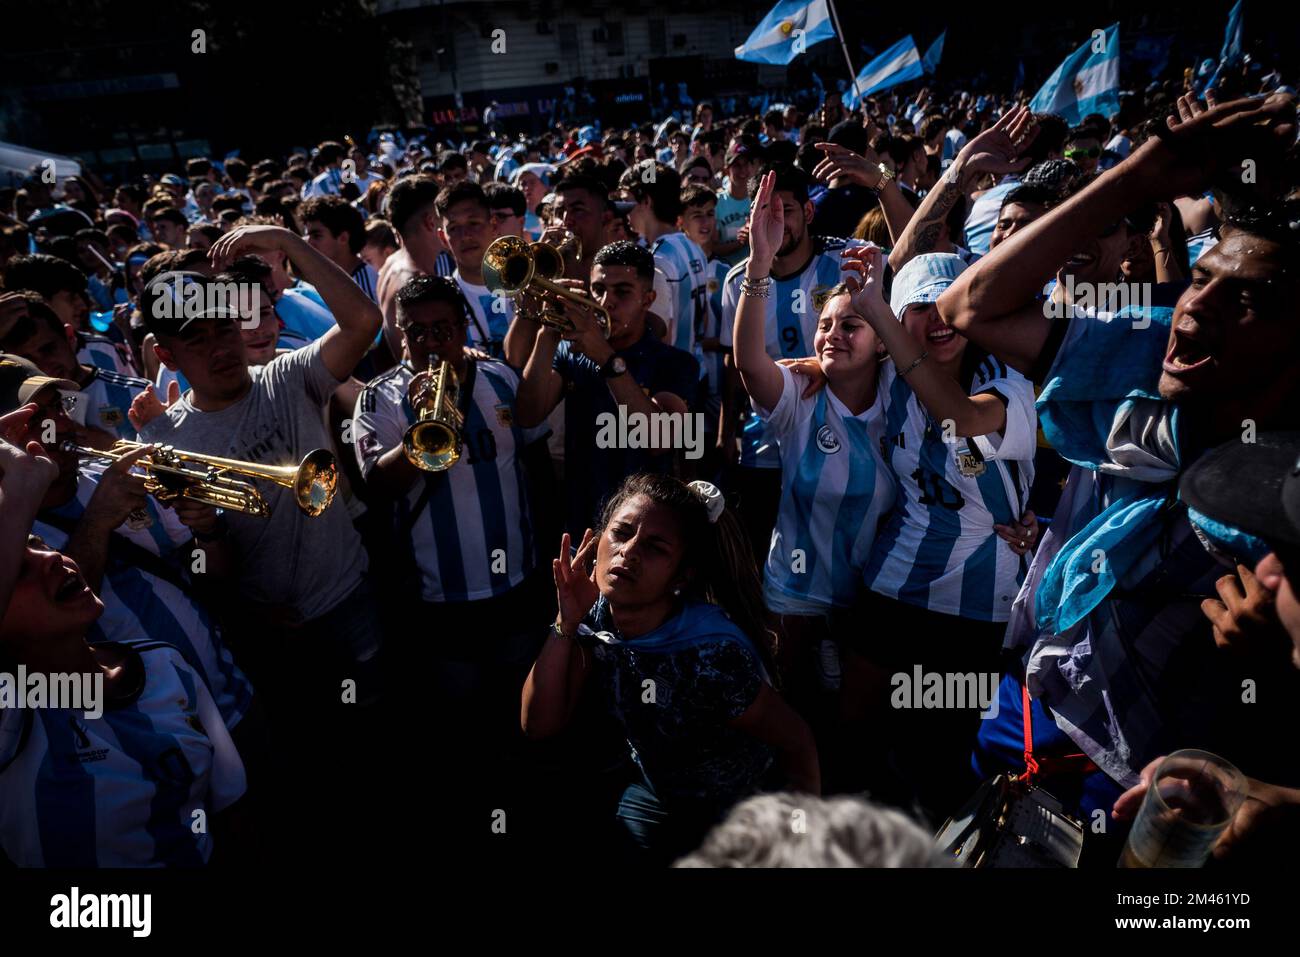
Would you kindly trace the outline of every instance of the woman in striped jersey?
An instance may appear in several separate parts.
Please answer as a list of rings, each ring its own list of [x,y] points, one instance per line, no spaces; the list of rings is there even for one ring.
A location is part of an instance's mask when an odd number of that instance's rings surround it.
[[[618,808],[618,820],[643,859],[665,863],[691,850],[734,803],[758,790],[783,785],[804,793],[820,792],[820,773],[815,745],[807,725],[773,688],[771,653],[757,579],[742,530],[715,487],[703,482],[686,484],[670,476],[639,474],[628,478],[604,509],[597,531],[588,530],[573,556],[567,533],[552,567],[561,610],[524,687],[521,724],[530,738],[553,736],[570,722],[586,681],[595,673],[623,726],[636,768]]]
[[[994,688],[1001,669],[1001,646],[1011,605],[1024,575],[1024,557],[1037,536],[1031,513],[1022,514],[1032,479],[1036,424],[1032,383],[946,328],[933,303],[966,266],[957,255],[931,253],[915,257],[895,275],[889,305],[882,293],[885,259],[875,246],[847,251],[845,268],[853,307],[879,336],[892,361],[882,364],[878,384],[884,419],[883,452],[898,484],[899,504],[879,533],[863,574],[867,589],[835,629],[845,643],[844,688],[846,703],[859,705],[858,717],[878,708],[892,767],[902,776],[900,801],[917,800],[942,820],[974,787],[967,759],[979,714],[992,703],[984,700],[934,700],[909,687],[937,673],[950,688],[949,675],[971,676],[963,688]]]
[[[807,398],[793,372],[775,363],[765,348],[765,301],[772,293],[771,264],[782,239],[785,212],[775,192],[776,174],[770,171],[762,178],[750,216],[751,255],[747,260],[733,335],[734,358],[743,383],[768,431],[777,440],[782,468],[782,494],[764,570],[764,599],[767,609],[782,620],[781,669],[793,703],[810,716],[819,698],[815,659],[823,641],[828,640],[830,612],[853,605],[880,519],[893,506],[894,482],[878,451],[884,424],[876,394],[879,340],[843,286],[833,291],[820,312],[813,342],[816,362],[829,387]]]
[[[59,707],[70,702],[50,701],[45,707],[0,707],[0,847],[15,865],[45,867],[198,866],[209,862],[216,841],[229,836],[231,808],[245,792],[246,782],[241,759],[205,683],[172,645],[162,642],[88,644],[86,636],[105,608],[73,561],[33,536],[25,546],[11,602],[0,614],[0,672],[13,676],[22,665],[30,688],[33,676],[74,676],[96,682],[103,694],[83,708]],[[238,841],[226,841],[222,854],[243,853]]]

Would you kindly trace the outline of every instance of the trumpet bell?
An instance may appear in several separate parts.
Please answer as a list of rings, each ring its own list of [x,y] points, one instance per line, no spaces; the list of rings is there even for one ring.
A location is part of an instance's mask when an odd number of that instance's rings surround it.
[[[293,488],[298,507],[307,515],[315,517],[323,513],[332,502],[337,492],[338,474],[335,456],[326,449],[318,449],[309,453],[298,467]]]
[[[449,468],[457,462],[460,456],[460,446],[459,435],[452,428],[440,421],[429,420],[415,423],[405,434],[403,440],[404,451],[409,461],[418,468],[425,471],[441,471]]]
[[[484,284],[490,289],[499,289],[508,297],[523,291],[535,274],[535,260],[528,242],[518,237],[506,236],[494,240],[485,252],[483,263]]]

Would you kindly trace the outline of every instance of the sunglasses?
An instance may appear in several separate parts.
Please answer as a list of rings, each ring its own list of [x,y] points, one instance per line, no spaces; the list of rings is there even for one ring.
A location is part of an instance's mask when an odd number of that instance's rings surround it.
[[[426,342],[438,343],[450,341],[455,336],[455,329],[450,325],[443,323],[432,326],[426,326],[413,323],[398,327],[410,342],[422,344]]]
[[[1089,158],[1094,159],[1100,157],[1101,149],[1098,147],[1092,147],[1087,149],[1067,149],[1064,154],[1066,159],[1075,160],[1073,159]]]

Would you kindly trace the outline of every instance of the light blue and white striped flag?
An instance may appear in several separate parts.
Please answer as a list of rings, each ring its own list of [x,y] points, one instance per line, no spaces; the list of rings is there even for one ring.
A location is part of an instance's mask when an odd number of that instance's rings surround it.
[[[829,12],[827,0],[780,0],[758,25],[745,43],[735,49],[735,57],[741,60],[781,65],[788,64],[812,45],[835,36]]]
[[[1238,65],[1244,51],[1244,27],[1243,16],[1244,0],[1237,0],[1230,13],[1219,62],[1212,77],[1205,85],[1205,89],[1217,88],[1221,74],[1225,69]]]
[[[1083,116],[1096,112],[1110,117],[1119,110],[1119,23],[1114,23],[1104,31],[1104,37],[1093,36],[1062,63],[1028,104],[1035,113],[1057,113],[1072,125],[1078,124]]]
[[[908,35],[886,50],[865,66],[856,78],[853,88],[844,94],[843,101],[848,109],[856,108],[861,98],[876,92],[922,76],[924,72],[921,59],[912,36]]]
[[[923,58],[922,64],[924,69],[927,74],[934,74],[941,59],[946,32],[945,28],[927,50]]]

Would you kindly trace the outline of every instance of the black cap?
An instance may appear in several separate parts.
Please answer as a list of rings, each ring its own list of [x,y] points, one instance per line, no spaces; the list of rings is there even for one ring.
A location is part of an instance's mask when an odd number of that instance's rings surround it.
[[[1201,457],[1184,475],[1180,484],[1180,497],[1193,508],[1218,521],[1271,543],[1283,543],[1300,548],[1300,432],[1271,432],[1257,434],[1255,443],[1235,440],[1219,447]]]
[[[140,299],[140,312],[147,330],[154,334],[178,335],[190,322],[200,319],[226,319],[237,322],[246,315],[257,315],[251,308],[251,300],[245,301],[255,284],[242,284],[235,281],[218,280],[194,271],[167,271],[156,276],[144,287]]]

